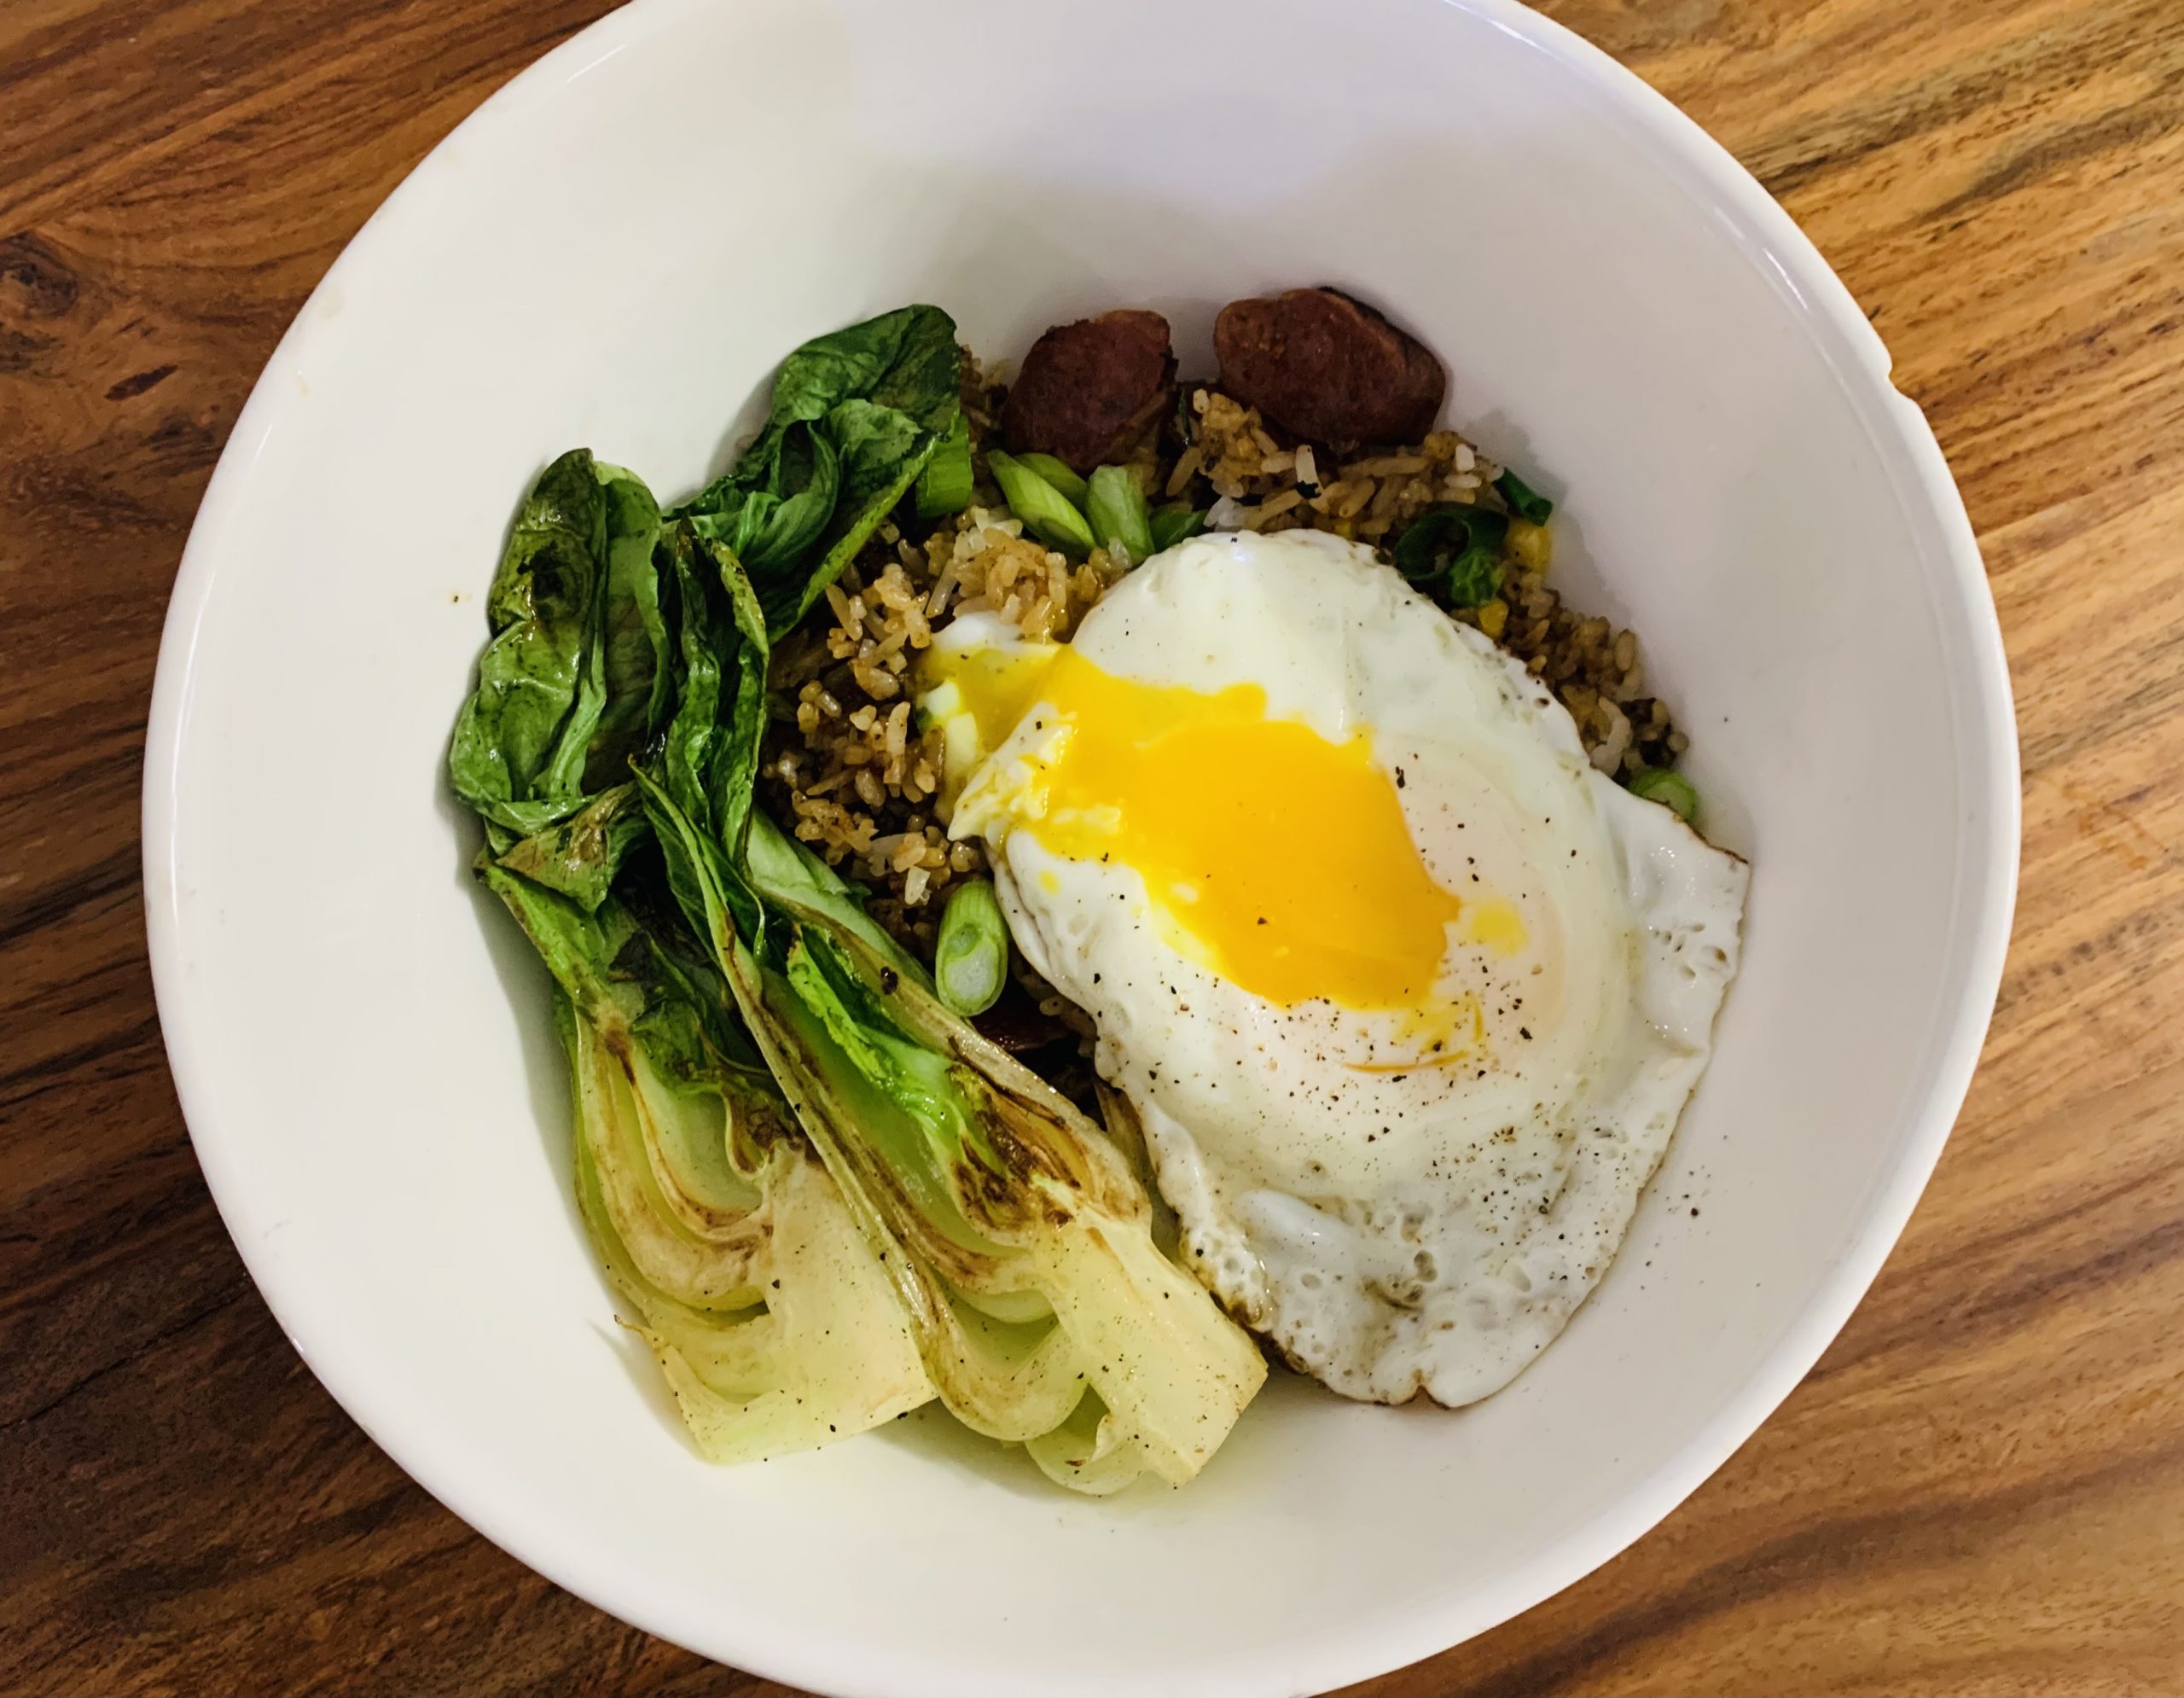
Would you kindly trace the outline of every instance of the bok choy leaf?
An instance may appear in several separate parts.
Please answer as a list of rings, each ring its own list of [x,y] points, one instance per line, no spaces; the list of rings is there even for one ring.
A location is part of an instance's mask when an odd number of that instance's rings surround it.
[[[928,1400],[932,1393],[898,1303],[835,1183],[790,1115],[709,967],[612,897],[595,913],[486,861],[480,873],[526,932],[556,981],[555,1017],[572,1078],[579,1212],[611,1285],[656,1357],[701,1451],[715,1462],[751,1460],[822,1445],[891,1419]]]
[[[807,342],[787,357],[776,376],[767,424],[729,471],[677,513],[706,538],[726,546],[741,564],[775,637],[793,627],[912,486],[961,416],[961,357],[952,318],[936,306],[910,305]]]
[[[642,480],[579,450],[562,455],[543,472],[519,513],[487,599],[490,641],[479,664],[477,687],[458,717],[449,760],[456,794],[486,821],[497,849],[569,819],[605,788],[627,778],[627,759],[664,711],[671,679],[665,666],[665,633],[652,559],[661,526],[659,509]]]
[[[452,787],[483,818],[487,840],[476,869],[524,930],[554,979],[556,1021],[574,1084],[577,1195],[587,1233],[624,1311],[653,1349],[701,1451],[723,1462],[773,1455],[844,1438],[926,1402],[932,1393],[901,1305],[837,1184],[795,1121],[703,945],[682,920],[628,764],[636,751],[665,747],[667,710],[723,680],[712,653],[677,654],[669,640],[677,577],[656,506],[641,482],[578,451],[550,465],[523,507],[494,587],[490,643],[450,750]],[[725,795],[747,797],[751,772],[708,743],[677,750]],[[731,704],[755,701],[755,682],[739,673],[726,683]]]
[[[1082,1491],[1112,1492],[1147,1470],[1180,1484],[1202,1468],[1264,1379],[1257,1346],[1153,1242],[1148,1200],[1125,1160],[1097,1126],[938,1000],[926,972],[874,925],[834,874],[719,781],[753,768],[764,701],[728,701],[702,682],[684,692],[665,747],[706,746],[706,763],[664,759],[637,775],[672,887],[712,956],[774,1079],[842,1191],[908,1318],[926,1373],[945,1404],[975,1431],[1025,1445],[1049,1476]],[[681,607],[710,620],[708,650],[746,676],[764,676],[766,631],[756,597],[731,554],[700,541],[677,565],[693,580],[702,553],[718,572],[721,590],[685,580]]]

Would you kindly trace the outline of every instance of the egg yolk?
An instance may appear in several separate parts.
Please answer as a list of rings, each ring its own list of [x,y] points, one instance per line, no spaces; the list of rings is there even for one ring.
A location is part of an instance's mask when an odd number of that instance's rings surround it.
[[[1365,732],[1334,742],[1300,721],[1270,717],[1263,689],[1242,683],[1213,693],[1118,678],[1066,648],[1050,651],[1028,681],[1025,659],[1014,660],[990,692],[970,668],[951,668],[984,731],[990,718],[1033,713],[1037,729],[1052,731],[1008,808],[1014,823],[1054,855],[1080,861],[1119,861],[1138,872],[1161,914],[1209,968],[1262,999],[1287,1006],[1320,997],[1358,1010],[1420,1009],[1431,1003],[1450,930],[1466,907],[1433,877],[1409,831],[1393,782],[1374,760]],[[1522,925],[1505,903],[1478,904],[1490,947],[1521,942]]]
[[[1047,680],[1060,648],[1054,643],[1029,643],[950,652],[930,650],[921,660],[918,675],[921,690],[951,682],[960,689],[962,709],[971,716],[984,748],[994,748],[1005,740],[1026,712]]]

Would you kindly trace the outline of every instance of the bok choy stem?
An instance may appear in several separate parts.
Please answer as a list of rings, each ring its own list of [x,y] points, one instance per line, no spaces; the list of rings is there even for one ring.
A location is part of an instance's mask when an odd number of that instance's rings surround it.
[[[1125,1159],[1095,1125],[943,1003],[926,974],[866,917],[838,878],[746,801],[737,810],[664,764],[637,774],[643,802],[693,928],[707,939],[746,1025],[808,1137],[826,1162],[891,1279],[934,1388],[961,1420],[993,1438],[1023,1443],[1048,1474],[1080,1490],[1114,1490],[1145,1471],[1180,1484],[1201,1468],[1263,1380],[1264,1362],[1248,1338],[1153,1242],[1147,1196]],[[707,546],[723,593],[692,594],[682,604],[712,619],[712,648],[744,666],[767,640],[731,553]],[[684,710],[715,714],[716,761],[741,769],[733,745],[757,746],[764,705],[725,718],[716,692],[684,699]]]

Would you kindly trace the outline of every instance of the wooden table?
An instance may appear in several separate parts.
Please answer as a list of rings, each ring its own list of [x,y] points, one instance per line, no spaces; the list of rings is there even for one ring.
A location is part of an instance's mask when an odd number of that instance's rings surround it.
[[[1366,1692],[2119,1692],[2184,1689],[2184,0],[1560,0],[1548,9],[1636,68],[1723,139],[1802,221],[1872,313],[1955,467],[1985,550],[2018,685],[2025,769],[2025,864],[2017,936],[1983,1071],[1926,1201],[1868,1300],[1801,1390],[1712,1482],[1622,1559],[1522,1619]],[[136,833],[142,731],[166,594],[192,513],[236,411],[292,312],[380,198],[487,91],[602,9],[600,0],[5,0],[0,17],[0,1689],[37,1691],[778,1692],[626,1628],[528,1573],[413,1486],[317,1387],[256,1297],[201,1184],[165,1068],[144,957]]]

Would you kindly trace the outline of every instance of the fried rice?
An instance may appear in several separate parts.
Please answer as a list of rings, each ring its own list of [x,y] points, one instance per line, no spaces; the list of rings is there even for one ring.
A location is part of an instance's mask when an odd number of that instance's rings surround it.
[[[961,613],[993,613],[1036,639],[1064,640],[1128,567],[1099,549],[1077,566],[1031,536],[1008,515],[984,457],[1005,390],[983,381],[967,356],[965,398],[977,484],[968,509],[913,533],[886,523],[828,593],[831,624],[815,620],[778,648],[770,680],[777,708],[760,779],[766,799],[797,836],[867,891],[869,911],[913,951],[930,960],[940,911],[951,884],[987,870],[980,845],[949,841],[938,806],[944,778],[941,732],[917,724],[913,667],[938,631]],[[1152,500],[1208,508],[1208,529],[1274,532],[1308,525],[1385,550],[1426,509],[1449,502],[1506,509],[1494,482],[1502,469],[1455,431],[1436,431],[1417,444],[1361,447],[1344,456],[1281,441],[1257,412],[1209,386],[1183,386],[1182,404],[1126,459]],[[1511,515],[1502,593],[1450,616],[1477,626],[1553,688],[1570,712],[1594,765],[1618,776],[1672,765],[1687,744],[1663,703],[1643,692],[1643,665],[1635,634],[1571,608],[1549,583],[1552,530]],[[1018,974],[1046,1018],[1085,1032],[1081,1017],[1017,961]]]

